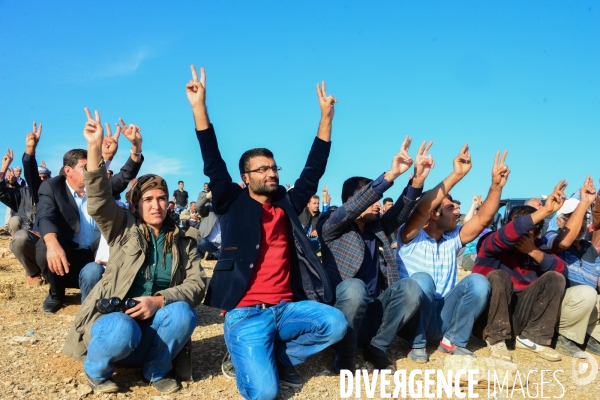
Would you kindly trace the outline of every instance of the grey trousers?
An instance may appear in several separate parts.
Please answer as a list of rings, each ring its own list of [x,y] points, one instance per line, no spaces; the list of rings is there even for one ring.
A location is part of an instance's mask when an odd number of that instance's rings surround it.
[[[24,268],[27,276],[33,276],[40,275],[41,271],[36,262],[36,244],[40,238],[30,230],[20,229],[13,234],[10,244],[10,248],[14,255]]]
[[[597,307],[598,295],[596,289],[586,285],[577,285],[567,289],[561,303],[560,315],[557,326],[558,333],[579,344],[583,344],[587,333],[600,342],[600,326],[598,323],[598,311]]]

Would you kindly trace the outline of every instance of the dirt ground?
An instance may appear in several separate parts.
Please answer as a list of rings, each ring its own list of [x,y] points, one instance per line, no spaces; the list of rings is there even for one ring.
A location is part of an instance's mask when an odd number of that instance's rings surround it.
[[[23,269],[9,250],[9,236],[0,236],[0,399],[74,399],[84,397],[91,399],[180,399],[189,398],[212,399],[241,399],[234,381],[226,379],[221,373],[220,363],[226,349],[224,342],[220,311],[202,305],[196,308],[200,319],[192,337],[194,382],[183,382],[184,389],[173,395],[162,396],[142,380],[141,370],[117,368],[114,379],[121,389],[120,393],[108,395],[94,395],[89,392],[81,363],[62,354],[61,349],[70,326],[79,307],[80,296],[78,290],[70,290],[65,307],[55,314],[45,314],[41,307],[49,286],[32,287],[26,284]],[[529,391],[520,389],[506,395],[506,391],[492,398],[531,398],[600,399],[600,376],[586,386],[577,386],[572,379],[573,360],[566,356],[558,363],[551,363],[528,353],[512,351],[514,361],[519,367],[523,383],[529,373]],[[279,399],[309,399],[340,398],[340,376],[331,372],[334,352],[328,349],[297,368],[305,383],[301,389],[282,388]],[[406,358],[407,350],[397,339],[390,348],[390,358],[398,358],[397,369],[406,370],[407,379],[412,369],[442,369],[445,356],[432,345],[427,349],[432,361],[425,365],[413,363]],[[468,345],[478,356],[488,357],[488,350],[481,343]],[[358,368],[372,370],[372,366],[364,361],[360,352],[355,358]],[[214,262],[202,262],[207,274],[211,275]],[[474,390],[480,398],[488,398],[488,389]],[[378,384],[373,398],[382,398]],[[393,378],[391,386],[387,388],[388,393],[394,392]],[[543,389],[540,370],[545,370]],[[363,385],[360,398],[367,398]],[[353,392],[350,398],[357,398]]]

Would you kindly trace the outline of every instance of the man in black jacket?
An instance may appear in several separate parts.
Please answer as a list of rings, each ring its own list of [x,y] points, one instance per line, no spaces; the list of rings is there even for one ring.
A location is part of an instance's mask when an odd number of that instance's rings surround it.
[[[67,287],[79,288],[79,273],[86,264],[94,261],[93,245],[100,238],[100,232],[94,221],[87,213],[87,198],[85,194],[85,183],[83,177],[83,169],[87,161],[87,150],[75,149],[67,152],[63,158],[63,175],[44,181],[39,188],[39,201],[37,207],[37,223],[42,239],[36,244],[36,257],[38,265],[50,285],[50,292],[43,304],[44,312],[54,313],[61,307]],[[125,190],[128,184],[138,173],[143,159],[140,148],[133,146],[130,157],[118,173],[110,180],[113,196]],[[133,125],[123,129],[140,129]]]
[[[38,200],[38,190],[42,181],[52,175],[46,167],[39,169],[35,156],[37,146],[41,137],[42,125],[37,126],[36,122],[33,122],[33,130],[26,135],[26,150],[22,157],[24,177],[27,184],[17,188],[9,188],[4,186],[4,182],[0,182],[0,201],[17,212],[18,225],[13,228],[10,246],[11,250],[24,268],[26,273],[27,284],[42,284],[41,272],[36,262],[35,253],[36,244],[40,235],[33,231],[36,205]],[[8,151],[3,160],[3,165],[0,173],[6,169],[4,159],[10,164],[13,158],[12,151]]]
[[[317,85],[322,116],[317,137],[314,141],[304,169],[291,191],[279,185],[278,167],[271,152],[266,149],[253,149],[244,153],[239,162],[240,175],[246,186],[245,190],[233,182],[219,151],[214,130],[208,119],[205,101],[205,75],[202,69],[202,80],[198,81],[196,70],[192,65],[192,79],[186,86],[187,96],[193,111],[196,130],[204,163],[204,174],[209,177],[213,208],[220,217],[221,231],[221,251],[207,294],[207,302],[212,306],[226,311],[224,328],[225,338],[236,373],[238,390],[246,398],[274,398],[279,394],[279,381],[291,386],[300,386],[302,382],[294,367],[309,357],[341,339],[345,333],[347,324],[342,313],[332,307],[318,303],[332,301],[332,292],[323,268],[310,246],[298,217],[311,196],[316,192],[319,179],[324,173],[330,148],[330,138],[335,99]]]

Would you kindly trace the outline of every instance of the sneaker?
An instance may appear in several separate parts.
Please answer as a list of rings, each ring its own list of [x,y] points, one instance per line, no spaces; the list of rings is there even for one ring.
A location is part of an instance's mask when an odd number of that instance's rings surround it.
[[[335,359],[333,364],[333,368],[335,372],[339,374],[342,370],[346,370],[353,371],[355,370],[355,366],[354,361],[352,356],[342,356],[338,354]]]
[[[490,344],[488,340],[486,340],[487,346],[489,350],[491,359],[493,358],[509,362],[512,362],[512,357],[510,353],[507,348],[506,344],[504,340],[502,340],[494,344]]]
[[[395,372],[395,367],[393,363],[389,359],[386,354],[380,350],[373,347],[374,346],[370,346],[364,349],[363,354],[365,360],[372,363],[375,369],[384,370],[392,370],[392,372]]]
[[[519,350],[532,352],[538,354],[540,357],[549,361],[559,361],[563,358],[555,350],[549,347],[537,344],[532,342],[522,335],[518,335],[516,339],[515,344],[515,348]]]
[[[581,350],[574,341],[571,340],[564,336],[559,334],[557,339],[555,349],[560,353],[564,355],[573,357],[577,352],[581,352]]]
[[[180,388],[179,384],[176,379],[171,378],[165,377],[150,384],[159,392],[163,394],[168,394],[173,393],[179,390]]]
[[[278,368],[279,380],[281,385],[289,387],[296,388],[302,387],[302,379],[293,366],[289,367],[279,366]]]
[[[584,344],[585,351],[596,355],[600,355],[600,342],[599,342],[594,338],[588,335]]]
[[[472,352],[465,347],[461,347],[454,344],[448,345],[444,344],[441,340],[440,343],[438,347],[438,350],[444,353],[448,353],[454,355],[461,355],[470,356],[474,358],[478,357]]]
[[[413,349],[415,348],[411,349],[410,350],[408,354],[408,358],[414,362],[419,363],[427,363],[429,360],[427,353],[425,348]]]
[[[89,385],[92,389],[94,393],[114,393],[120,389],[112,379],[101,380],[97,380],[90,378],[86,373],[86,377]]]
[[[226,353],[222,360],[221,369],[224,376],[228,379],[236,379],[236,374],[235,369],[232,363],[230,354],[227,350]]]

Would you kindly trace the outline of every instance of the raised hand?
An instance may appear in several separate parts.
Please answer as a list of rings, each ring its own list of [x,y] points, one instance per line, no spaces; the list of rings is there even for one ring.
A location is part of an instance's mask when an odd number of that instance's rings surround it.
[[[580,191],[580,200],[589,206],[596,200],[596,189],[592,180],[589,174],[588,174]]]
[[[118,124],[116,124],[116,131],[113,136],[109,122],[105,124],[107,135],[103,137],[102,150],[102,155],[104,160],[107,161],[112,160],[116,154],[118,150],[118,139],[120,135],[121,131],[121,126]]]
[[[326,91],[326,86],[325,81],[322,81],[322,85],[316,84],[316,88],[322,115],[333,119],[334,113],[334,104],[337,103],[337,99],[332,95],[327,96]]]
[[[415,183],[419,183],[421,188],[424,181],[427,177],[431,170],[434,166],[434,161],[431,154],[427,154],[433,143],[434,142],[430,142],[427,145],[427,141],[424,141],[419,148],[417,154],[416,159],[414,164],[413,183],[413,187]]]
[[[563,206],[566,197],[563,190],[567,187],[568,183],[563,179],[556,185],[552,193],[547,197],[543,208],[546,212],[549,215],[559,210]]]
[[[199,81],[195,66],[191,65],[192,80],[189,81],[186,85],[186,92],[188,100],[193,108],[200,106],[204,106],[205,104],[206,73],[203,67],[200,68],[201,77]]]
[[[473,200],[473,204],[478,207],[482,205],[483,204],[482,195],[474,195]]]
[[[5,172],[9,167],[13,159],[13,152],[12,150],[7,148],[7,151],[5,155],[3,156],[2,161],[2,171],[0,171],[1,172]]]
[[[29,149],[35,149],[40,139],[41,134],[42,130],[42,124],[38,125],[37,127],[35,120],[33,123],[33,127],[32,131],[27,134],[26,137],[26,147]]]
[[[40,166],[44,168],[46,168],[46,164],[44,160],[42,160]]]
[[[120,126],[120,130],[123,135],[132,143],[132,145],[136,147],[141,151],[142,138],[141,133],[141,129],[139,126],[131,124],[128,127],[125,123],[122,118],[119,118]]]
[[[390,171],[387,172],[385,178],[389,183],[405,172],[412,166],[413,160],[408,153],[412,139],[407,135],[404,140],[400,148],[400,150],[394,157],[392,161],[392,165]]]
[[[493,168],[492,173],[492,185],[496,185],[502,188],[506,184],[508,176],[510,172],[507,165],[505,165],[505,161],[507,154],[506,149],[503,154],[501,159],[499,161],[500,153],[498,150],[495,156]]]
[[[531,255],[531,253],[538,249],[535,243],[534,239],[533,239],[529,236],[522,236],[518,241],[515,246],[515,250],[516,250],[521,253],[527,255]]]
[[[87,121],[85,125],[83,133],[84,137],[89,145],[94,145],[101,149],[104,135],[99,113],[98,111],[95,111],[95,120],[92,116],[88,108],[84,108],[87,117]]]
[[[466,143],[460,151],[458,156],[453,160],[454,173],[461,178],[467,175],[472,167],[471,158],[469,151],[468,143]]]

